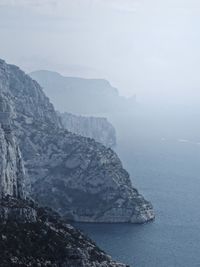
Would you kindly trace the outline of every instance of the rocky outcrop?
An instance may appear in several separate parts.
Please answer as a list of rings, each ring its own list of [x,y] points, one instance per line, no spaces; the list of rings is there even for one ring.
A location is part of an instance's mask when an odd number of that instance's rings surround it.
[[[78,221],[97,222],[123,222],[142,223],[153,219],[154,215],[152,205],[142,197],[132,185],[128,174],[124,169],[117,155],[110,149],[91,139],[78,136],[62,128],[60,121],[52,105],[44,94],[39,84],[15,66],[9,65],[1,61],[0,64],[0,88],[4,87],[4,98],[12,104],[12,116],[14,120],[15,133],[17,135],[27,171],[32,182],[33,193],[33,197],[43,205],[48,205],[56,210],[67,218]]]
[[[98,142],[99,142],[108,147],[114,147],[116,144],[116,135],[115,130],[113,126],[106,118],[100,117],[96,117],[80,116],[65,112],[66,113],[58,113],[61,119],[63,126],[69,131],[78,135],[91,138]]]
[[[93,242],[73,227],[60,219],[59,215],[48,209],[41,208],[31,201],[8,197],[0,200],[0,216],[2,213],[2,208],[8,209],[12,208],[12,211],[7,219],[0,217],[0,252],[1,266],[8,267],[12,266],[14,267],[37,266],[46,267],[44,266],[53,267],[126,267],[126,265],[118,263],[112,260],[111,257],[97,247],[94,242]],[[25,217],[15,216],[15,209],[21,209],[25,207],[30,209],[35,212],[33,213],[34,217],[26,217],[25,221],[20,220]]]
[[[19,202],[27,197],[28,193],[28,187],[26,188],[28,184],[25,180],[25,173],[22,159],[20,151],[18,146],[13,135],[10,121],[10,117],[11,107],[9,104],[3,97],[1,90],[0,91],[0,220],[4,221],[7,220],[17,220],[20,222],[34,222],[36,219],[36,214],[34,209],[27,205],[16,205],[16,202],[10,201],[12,197],[12,199],[18,199],[18,203]]]
[[[0,183],[0,191],[1,197],[2,197],[8,194],[13,196],[16,197],[24,197],[24,171],[22,163],[21,155],[19,149],[14,140],[11,133],[6,133],[0,124],[0,174],[1,178]]]
[[[11,221],[13,222],[24,223],[33,223],[37,222],[37,212],[33,205],[33,202],[27,199],[23,199],[10,196],[11,195],[6,195],[0,199],[0,223]]]
[[[24,188],[25,184],[24,173],[24,169],[20,152],[17,144],[16,143],[11,130],[10,120],[9,115],[10,114],[9,105],[3,99],[0,92],[0,178],[1,176],[0,185],[0,197],[5,197],[3,196],[10,195],[16,197],[23,198],[25,193]]]
[[[1,61],[0,96],[0,174],[0,257],[1,261],[0,265],[6,267],[44,266],[65,267],[125,267],[125,264],[116,263],[106,253],[101,250],[89,239],[70,225],[60,219],[59,215],[49,209],[42,209],[31,200],[27,198],[26,177],[23,166],[23,162],[18,145],[13,134],[10,118],[16,116],[16,107],[10,104],[14,100],[6,89],[7,80],[3,79],[2,71],[9,75],[8,69],[4,62]]]

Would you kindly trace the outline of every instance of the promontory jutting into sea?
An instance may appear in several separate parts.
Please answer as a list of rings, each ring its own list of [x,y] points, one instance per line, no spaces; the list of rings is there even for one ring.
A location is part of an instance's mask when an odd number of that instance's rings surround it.
[[[200,80],[199,76],[200,62],[200,3],[195,0],[159,0],[0,0],[0,267],[200,267],[200,228],[199,224],[200,182]]]

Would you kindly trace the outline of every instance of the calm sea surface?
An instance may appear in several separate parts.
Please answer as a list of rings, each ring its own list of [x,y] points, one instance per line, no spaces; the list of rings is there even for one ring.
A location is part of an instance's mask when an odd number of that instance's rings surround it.
[[[154,206],[156,214],[156,220],[152,223],[144,225],[116,224],[75,224],[81,229],[94,239],[98,245],[112,255],[115,259],[136,267],[200,267],[200,129],[198,121],[199,117],[194,114],[184,114],[173,116],[160,114],[155,111],[151,116],[146,113],[139,112],[131,116],[119,115],[117,119],[111,118],[118,132],[118,146],[116,150],[123,162],[124,166],[129,172],[134,184],[146,198],[152,202]]]

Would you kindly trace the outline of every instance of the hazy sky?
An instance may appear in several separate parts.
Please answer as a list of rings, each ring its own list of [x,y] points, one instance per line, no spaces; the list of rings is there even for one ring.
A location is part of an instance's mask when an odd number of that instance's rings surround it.
[[[112,84],[119,89],[120,93],[126,95],[137,94],[139,100],[155,99],[179,102],[200,102],[200,1],[195,0],[63,0],[0,0],[0,57],[11,63],[19,65],[27,72],[39,69],[55,70],[63,74],[90,77],[104,78],[109,79]]]

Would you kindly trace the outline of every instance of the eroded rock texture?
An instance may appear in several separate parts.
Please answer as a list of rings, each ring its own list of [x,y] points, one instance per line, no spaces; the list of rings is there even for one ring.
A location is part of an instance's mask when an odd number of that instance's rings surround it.
[[[79,231],[70,225],[60,219],[59,215],[48,209],[44,209],[39,207],[32,201],[8,197],[0,200],[0,216],[2,213],[2,208],[12,210],[9,217],[5,218],[0,217],[0,252],[1,266],[8,267],[23,267],[27,266],[54,267],[126,267],[126,265],[118,263],[112,260],[111,257],[97,247],[90,239],[86,237]],[[22,211],[25,207],[26,215],[17,213],[14,211],[21,209]],[[27,214],[27,210],[31,211],[32,212]]]
[[[125,267],[125,265],[114,262],[106,253],[101,250],[89,239],[70,225],[60,219],[59,215],[48,209],[41,208],[31,200],[27,198],[26,177],[23,166],[23,162],[17,142],[13,134],[13,126],[11,117],[17,118],[17,106],[14,106],[15,100],[15,96],[10,95],[6,88],[7,85],[12,86],[8,82],[10,73],[8,68],[4,62],[0,62],[1,66],[0,71],[0,157],[0,249],[0,265],[6,267],[44,266],[65,267]]]
[[[16,66],[8,65],[4,62],[0,60],[0,88],[3,88],[3,97],[12,105],[12,117],[14,121],[15,133],[18,138],[27,171],[32,183],[33,193],[33,197],[43,205],[47,205],[53,208],[66,217],[76,221],[99,222],[123,222],[142,223],[153,219],[154,215],[152,205],[142,197],[132,185],[128,174],[124,169],[117,155],[109,148],[107,148],[91,139],[75,135],[62,128],[60,121],[52,105],[46,97],[38,83],[33,80]]]
[[[101,143],[107,147],[114,147],[116,144],[116,135],[115,130],[113,126],[106,118],[102,117],[97,117],[85,116],[75,115],[70,113],[64,112],[66,113],[58,113],[61,119],[63,126],[69,131],[78,135],[91,138],[95,140],[96,141]]]

